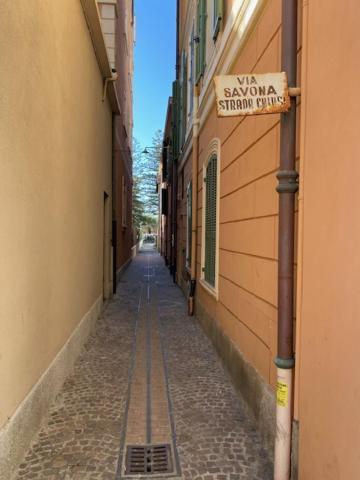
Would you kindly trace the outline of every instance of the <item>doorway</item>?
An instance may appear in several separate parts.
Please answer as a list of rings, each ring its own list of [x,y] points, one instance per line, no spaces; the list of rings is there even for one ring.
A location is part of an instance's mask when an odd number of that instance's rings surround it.
[[[110,202],[109,195],[104,191],[103,220],[103,299],[106,300],[111,296],[112,285],[111,276],[112,269],[111,268],[111,235],[110,206]]]

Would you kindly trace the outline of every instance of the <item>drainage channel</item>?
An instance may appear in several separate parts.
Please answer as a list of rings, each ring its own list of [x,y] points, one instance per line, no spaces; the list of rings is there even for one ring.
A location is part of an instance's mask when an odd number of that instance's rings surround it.
[[[171,445],[157,445],[155,446],[128,446],[126,456],[126,475],[151,475],[171,473],[174,471],[171,450]]]
[[[119,461],[118,479],[145,478],[170,478],[175,477],[180,478],[180,469],[177,451],[168,384],[167,373],[159,329],[158,304],[158,287],[156,281],[156,268],[151,264],[155,254],[148,253],[144,255],[144,265],[142,274],[138,314],[135,330],[132,363],[129,378],[129,389],[126,410],[126,428],[122,444],[122,457]]]

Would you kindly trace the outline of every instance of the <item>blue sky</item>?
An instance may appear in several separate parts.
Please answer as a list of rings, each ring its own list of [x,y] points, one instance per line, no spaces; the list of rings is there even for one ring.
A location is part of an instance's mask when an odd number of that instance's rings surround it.
[[[172,82],[175,77],[176,5],[176,0],[135,0],[136,30],[134,89],[134,136],[140,143],[142,147],[150,146],[154,132],[164,127],[168,97],[171,95]]]

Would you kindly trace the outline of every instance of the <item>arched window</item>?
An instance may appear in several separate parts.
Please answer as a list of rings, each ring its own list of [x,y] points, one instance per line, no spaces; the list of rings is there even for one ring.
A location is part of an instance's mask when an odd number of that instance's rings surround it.
[[[207,164],[204,180],[204,197],[205,203],[204,207],[205,211],[204,218],[204,253],[203,274],[203,278],[207,284],[214,288],[216,285],[216,276],[217,226],[217,154],[212,154]]]

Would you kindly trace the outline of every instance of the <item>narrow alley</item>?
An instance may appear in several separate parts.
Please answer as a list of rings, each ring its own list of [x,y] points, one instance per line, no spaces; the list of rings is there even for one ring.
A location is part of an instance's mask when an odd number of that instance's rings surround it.
[[[212,346],[194,317],[187,316],[185,299],[179,287],[175,285],[159,254],[148,246],[141,251],[122,276],[116,294],[108,304],[76,363],[74,370],[62,388],[17,472],[16,479],[67,480],[142,478],[173,478],[197,480],[265,480],[271,478],[272,465],[242,400],[235,391]]]
[[[359,128],[360,97],[356,95],[360,78],[360,1],[271,0],[0,0],[0,480],[133,480],[137,479],[228,480],[360,480],[360,377],[357,373],[360,331],[360,216],[355,212],[359,201],[360,153]]]

